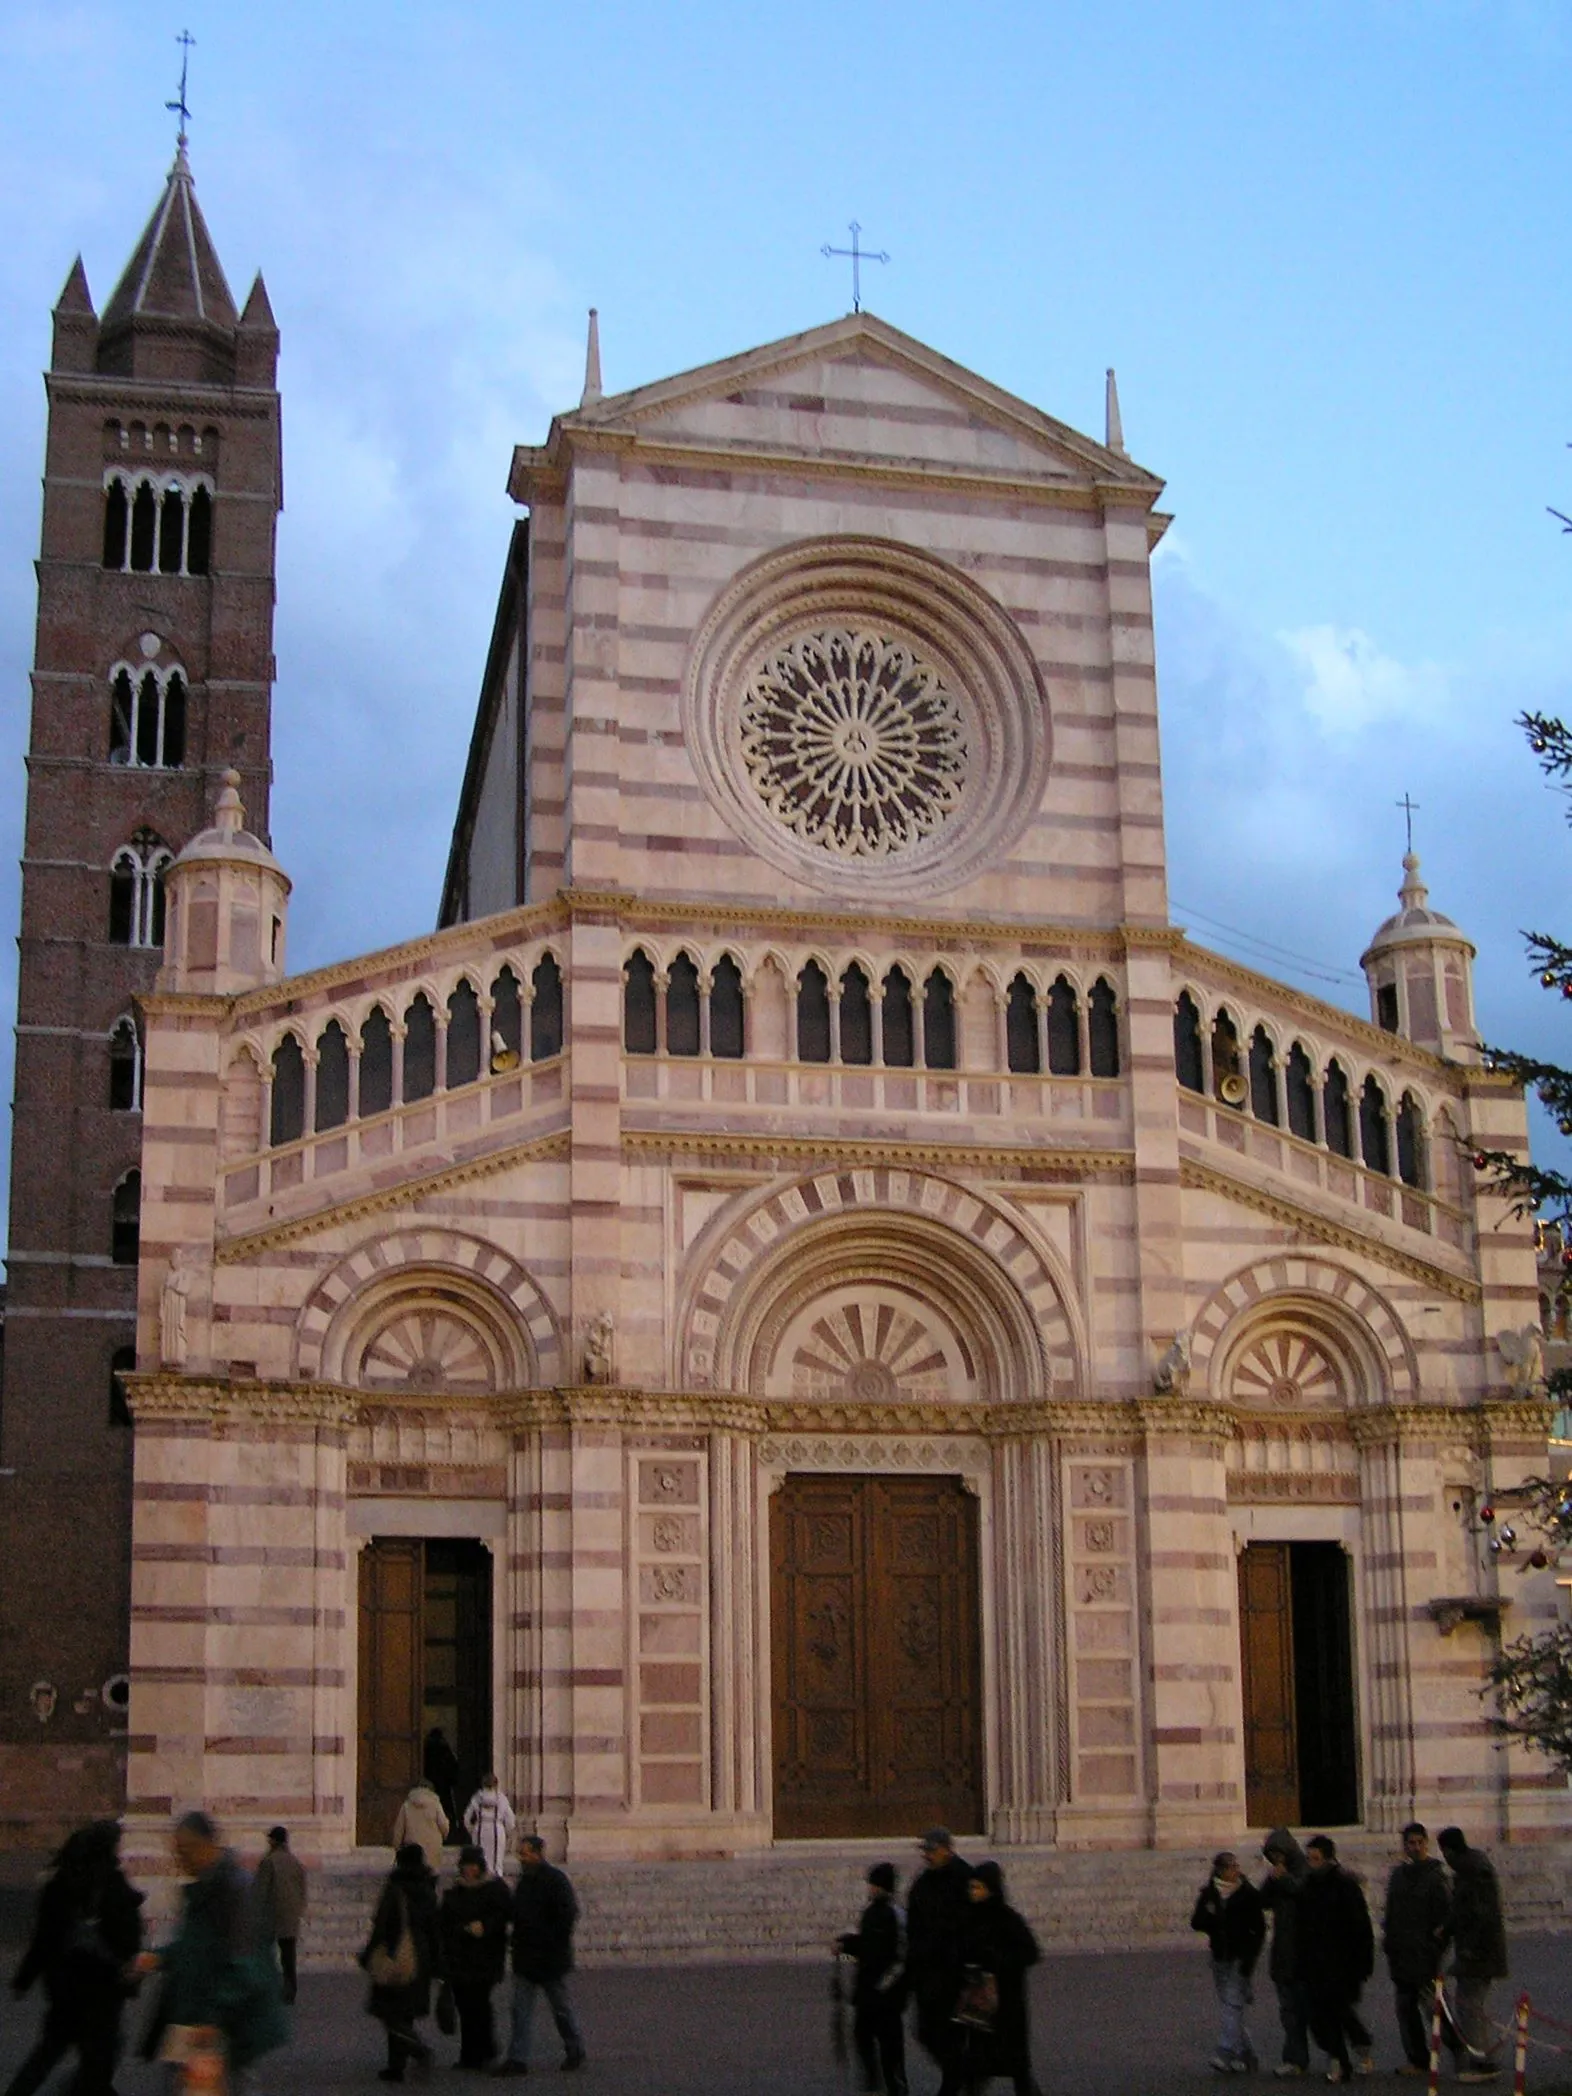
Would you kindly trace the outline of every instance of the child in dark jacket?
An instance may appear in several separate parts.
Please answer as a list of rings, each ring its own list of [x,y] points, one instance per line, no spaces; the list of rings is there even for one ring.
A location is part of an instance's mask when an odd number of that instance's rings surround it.
[[[891,1863],[874,1864],[866,1876],[870,1896],[857,1929],[838,1938],[839,1951],[857,1961],[854,1989],[854,2040],[868,2091],[879,2090],[882,2077],[887,2096],[907,2096],[902,2015],[907,1996],[905,1911],[895,1901],[896,1873]]]
[[[1260,1895],[1245,1877],[1234,1852],[1224,1851],[1214,1856],[1211,1876],[1199,1893],[1191,1918],[1191,1928],[1208,1936],[1214,1985],[1222,2012],[1217,2046],[1210,2064],[1220,2072],[1250,2072],[1258,2062],[1245,2022],[1245,2011],[1253,1999],[1251,1977],[1265,1938],[1265,1917]]]

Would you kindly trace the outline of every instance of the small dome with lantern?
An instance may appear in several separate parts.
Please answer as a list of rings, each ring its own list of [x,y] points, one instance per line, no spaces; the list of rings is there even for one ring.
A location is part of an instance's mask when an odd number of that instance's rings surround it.
[[[1474,1028],[1471,969],[1477,950],[1453,920],[1430,906],[1417,855],[1411,850],[1404,855],[1398,911],[1383,921],[1360,959],[1371,993],[1373,1023],[1453,1060],[1477,1061],[1479,1048]]]
[[[289,879],[267,845],[245,827],[238,771],[225,771],[212,825],[195,834],[167,870],[165,960],[158,986],[163,991],[225,995],[277,981],[283,977]]]

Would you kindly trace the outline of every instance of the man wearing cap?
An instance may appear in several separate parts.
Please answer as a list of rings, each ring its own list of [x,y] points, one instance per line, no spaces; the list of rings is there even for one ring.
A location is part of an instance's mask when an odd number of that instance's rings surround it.
[[[896,1874],[893,1865],[881,1861],[866,1874],[869,1897],[857,1930],[839,1937],[839,1950],[857,1961],[854,1994],[854,2037],[867,2091],[877,2091],[882,2084],[888,2096],[907,2096],[902,2015],[906,1997],[906,1916],[895,1900]]]
[[[962,1981],[961,1936],[969,1906],[970,1866],[955,1853],[950,1830],[938,1826],[927,1831],[919,1844],[925,1867],[912,1882],[908,1902],[907,1968],[916,2009],[917,2039],[942,2071],[940,2096],[956,2096],[960,2063],[953,2017]]]

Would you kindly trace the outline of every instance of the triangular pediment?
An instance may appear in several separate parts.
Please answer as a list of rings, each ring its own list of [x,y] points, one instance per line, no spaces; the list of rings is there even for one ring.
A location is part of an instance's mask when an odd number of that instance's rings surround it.
[[[1146,503],[1155,500],[1163,484],[1125,455],[1070,428],[870,314],[854,314],[816,329],[620,394],[605,396],[557,420],[546,451],[558,455],[578,437],[620,434],[640,445],[706,452],[828,459],[1082,487],[1124,485]]]

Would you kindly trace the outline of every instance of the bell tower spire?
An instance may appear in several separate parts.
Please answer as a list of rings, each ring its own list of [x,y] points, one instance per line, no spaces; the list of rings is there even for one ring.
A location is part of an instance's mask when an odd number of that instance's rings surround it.
[[[230,766],[264,839],[267,827],[276,516],[282,499],[276,325],[259,281],[240,315],[199,205],[187,151],[184,73],[178,146],[160,197],[100,318],[78,257],[53,313],[22,890],[9,1265],[10,1328],[0,1421],[0,1757],[16,1771],[10,1794],[42,1801],[38,1839],[53,1840],[61,1824],[119,1809],[127,1712],[115,1689],[128,1671],[131,1432],[119,1375],[135,1365],[137,1263],[143,1248],[140,998],[152,991],[163,953],[166,869],[203,826]],[[36,1681],[59,1684],[46,1729],[27,1698]],[[145,1224],[150,1254],[161,1231],[156,1215]]]

